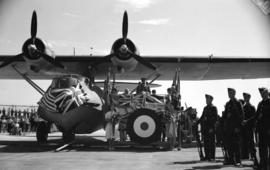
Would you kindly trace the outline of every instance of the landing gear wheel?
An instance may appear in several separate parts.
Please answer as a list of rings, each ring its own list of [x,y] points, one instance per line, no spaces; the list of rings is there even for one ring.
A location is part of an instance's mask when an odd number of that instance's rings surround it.
[[[71,132],[63,132],[62,137],[64,143],[66,144],[72,142],[75,138],[75,134]]]
[[[48,135],[50,126],[46,123],[48,122],[41,121],[43,122],[39,122],[37,128],[36,135],[37,141],[40,145],[41,144],[47,143]]]
[[[127,126],[127,132],[129,135],[132,141],[142,144],[149,144],[155,142],[160,141],[161,133],[161,128],[162,124],[160,118],[155,111],[148,109],[138,109],[128,117]]]

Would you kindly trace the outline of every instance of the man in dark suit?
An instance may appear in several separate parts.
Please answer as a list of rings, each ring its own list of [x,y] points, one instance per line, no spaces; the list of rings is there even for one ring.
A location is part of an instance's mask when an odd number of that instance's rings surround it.
[[[226,103],[225,107],[224,116],[224,122],[223,126],[224,132],[224,138],[226,141],[226,147],[228,150],[228,161],[223,163],[226,164],[233,164],[236,166],[241,166],[240,153],[241,125],[243,120],[244,114],[243,109],[241,104],[235,97],[236,92],[235,89],[229,88],[228,89],[228,95],[230,100]]]
[[[259,91],[261,95],[262,99],[260,103],[258,105],[256,113],[254,117],[254,118],[256,122],[256,130],[259,136],[259,152],[260,160],[259,169],[262,170],[266,170],[270,168],[269,161],[270,141],[270,101],[268,91],[266,88],[259,88]],[[247,123],[249,122],[248,120]]]
[[[215,106],[212,104],[213,98],[211,95],[206,94],[205,96],[206,100],[206,104],[207,104],[204,108],[201,118],[197,121],[197,123],[202,125],[201,126],[202,135],[204,143],[205,159],[206,160],[210,161],[215,160],[215,131],[218,115],[216,106]]]
[[[243,136],[243,140],[242,145],[243,145],[242,154],[244,157],[245,158],[249,158],[249,154],[250,155],[254,162],[254,166],[258,166],[258,161],[256,155],[256,150],[254,140],[254,125],[255,127],[254,121],[250,121],[249,123],[244,124],[243,130],[242,132]],[[248,120],[255,116],[256,109],[255,108],[250,102],[251,95],[248,93],[243,93],[244,103],[243,108],[245,116],[244,117],[244,123],[246,119],[247,120]]]

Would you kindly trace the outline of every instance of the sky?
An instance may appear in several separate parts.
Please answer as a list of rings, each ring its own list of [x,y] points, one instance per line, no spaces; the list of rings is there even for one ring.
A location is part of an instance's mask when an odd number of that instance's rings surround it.
[[[74,47],[77,55],[104,55],[109,54],[112,44],[116,39],[121,37],[122,31],[122,21],[124,10],[128,11],[129,23],[128,36],[138,47],[142,56],[207,56],[211,53],[215,56],[244,57],[270,57],[270,17],[265,15],[255,6],[251,0],[90,0],[0,0],[0,55],[14,55],[21,52],[22,45],[26,39],[30,37],[30,25],[32,12],[36,9],[38,20],[38,27],[37,36],[47,41],[53,48],[57,55],[72,55]],[[183,103],[196,108],[200,113],[205,104],[204,93],[213,94],[215,103],[220,111],[228,99],[226,88],[231,87],[237,89],[237,98],[242,98],[241,94],[245,91],[250,92],[252,96],[252,101],[256,106],[260,98],[257,88],[264,86],[269,87],[270,79],[257,79],[253,80],[228,80],[183,82],[181,91],[183,98]],[[39,100],[40,96],[24,80],[0,80],[0,97],[0,104],[27,104],[31,105]],[[164,86],[157,91],[163,94],[172,82],[160,82]],[[51,81],[36,81],[46,90]]]

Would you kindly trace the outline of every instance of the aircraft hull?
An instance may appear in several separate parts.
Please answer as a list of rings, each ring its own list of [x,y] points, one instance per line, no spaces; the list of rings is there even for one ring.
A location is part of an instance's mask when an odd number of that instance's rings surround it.
[[[53,123],[57,126],[60,131],[65,132],[71,132],[79,134],[86,133],[91,133],[96,131],[104,127],[104,124],[105,120],[103,112],[94,108],[93,106],[89,105],[83,105],[81,106],[71,110],[64,114],[57,113],[53,112],[51,112],[41,107],[38,108],[38,115],[45,120]]]

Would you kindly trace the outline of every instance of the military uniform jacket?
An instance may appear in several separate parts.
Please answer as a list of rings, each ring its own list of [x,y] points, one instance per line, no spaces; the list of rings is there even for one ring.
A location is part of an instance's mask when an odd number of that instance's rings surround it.
[[[270,99],[266,99],[266,100],[261,101],[258,105],[255,117],[256,121],[256,127],[259,132],[266,132],[270,130]]]
[[[206,106],[205,106],[201,117],[198,121],[199,124],[200,122],[202,129],[202,133],[209,133],[207,132],[211,129],[215,130],[215,125],[217,121],[218,115],[216,106],[212,105],[208,105]]]
[[[256,110],[254,106],[249,103],[247,103],[243,106],[244,114],[244,119],[247,120],[248,120],[255,116]],[[250,121],[248,121],[248,123],[246,127],[249,129],[255,128],[254,127],[254,120]]]
[[[229,101],[228,101],[225,106],[225,108],[223,120],[223,127],[227,133],[235,132],[235,130],[236,128],[240,130],[242,121],[243,121],[244,114],[243,109],[241,104],[238,100],[234,99]]]

